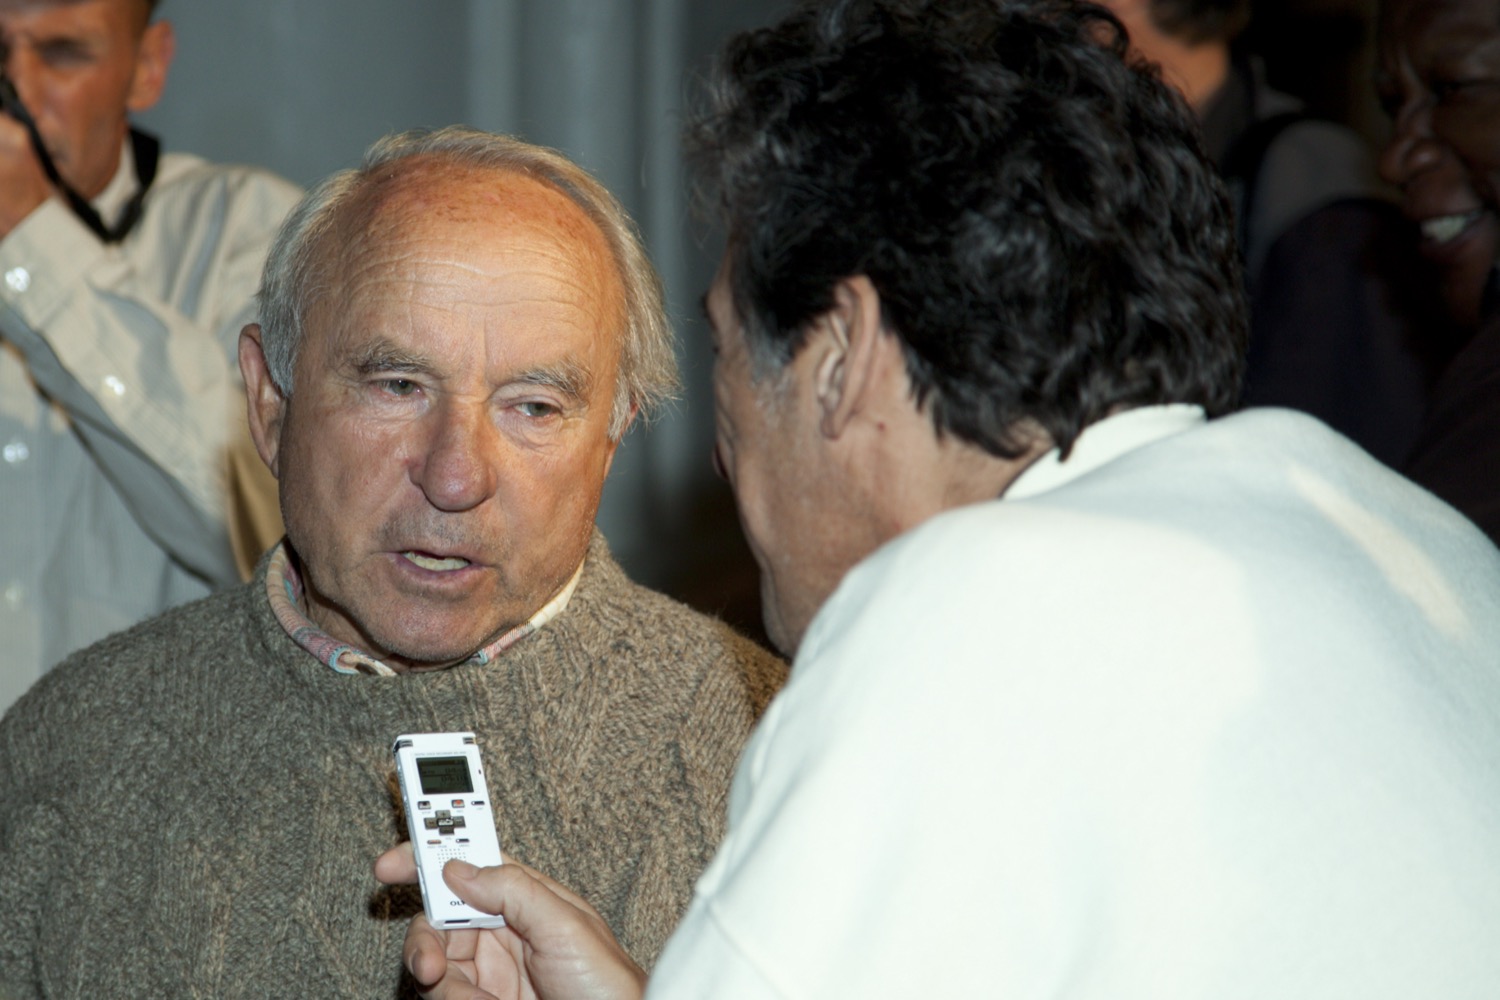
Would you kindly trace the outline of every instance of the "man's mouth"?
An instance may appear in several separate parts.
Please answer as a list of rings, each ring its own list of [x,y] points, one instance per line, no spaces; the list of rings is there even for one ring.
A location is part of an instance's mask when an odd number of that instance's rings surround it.
[[[414,551],[406,551],[401,554],[411,562],[421,568],[431,571],[449,571],[461,569],[470,565],[469,560],[459,557],[440,557]]]
[[[1483,215],[1483,209],[1477,209],[1470,212],[1429,218],[1421,222],[1420,229],[1424,239],[1439,245],[1451,242],[1463,233]]]

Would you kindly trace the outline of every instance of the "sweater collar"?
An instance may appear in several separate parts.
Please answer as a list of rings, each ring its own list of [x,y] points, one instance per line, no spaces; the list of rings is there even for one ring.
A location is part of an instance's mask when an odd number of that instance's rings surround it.
[[[1203,424],[1207,417],[1200,406],[1186,404],[1147,406],[1125,410],[1086,427],[1076,440],[1066,460],[1061,459],[1059,450],[1054,448],[1032,463],[1010,486],[1003,495],[1004,500],[1024,499],[1052,491],[1133,450]]]
[[[265,577],[267,598],[278,623],[291,639],[321,662],[341,673],[389,677],[397,675],[397,671],[364,651],[334,638],[316,626],[303,612],[304,586],[284,538],[269,554]],[[581,578],[583,562],[558,593],[526,621],[509,630],[477,651],[466,660],[465,664],[482,665],[490,662],[521,639],[538,631],[566,608]]]

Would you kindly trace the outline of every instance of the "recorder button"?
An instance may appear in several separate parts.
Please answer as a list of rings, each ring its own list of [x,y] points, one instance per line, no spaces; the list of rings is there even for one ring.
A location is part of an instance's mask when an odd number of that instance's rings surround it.
[[[429,801],[425,800],[419,800],[417,803],[417,809],[424,811],[430,809],[431,805]]]
[[[438,828],[438,821],[434,818],[429,817],[424,820],[425,828],[430,830]]]

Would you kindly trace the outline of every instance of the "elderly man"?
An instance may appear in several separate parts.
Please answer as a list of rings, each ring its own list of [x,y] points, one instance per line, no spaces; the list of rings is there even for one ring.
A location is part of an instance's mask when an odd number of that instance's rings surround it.
[[[1273,409],[1220,417],[1233,403],[1244,326],[1227,200],[1195,143],[1188,113],[1152,74],[1127,65],[1119,26],[1099,9],[1045,0],[829,0],[730,45],[711,110],[691,135],[728,223],[727,255],[707,300],[717,347],[718,452],[764,575],[769,631],[797,661],[739,764],[728,834],[650,982],[651,997],[1490,997],[1500,976],[1499,925],[1500,555],[1468,521],[1308,416]],[[418,918],[408,938],[408,965],[436,997],[506,996],[518,973],[542,996],[638,996],[641,983],[578,898],[510,865],[478,873],[450,864],[447,879],[466,899],[511,921],[505,930],[436,933]],[[393,852],[378,867],[386,878],[409,876],[409,861]]]
[[[0,39],[4,76],[0,133],[0,508],[0,713],[65,654],[167,608],[240,581],[232,541],[253,560],[275,535],[261,541],[255,525],[275,521],[274,484],[255,459],[244,429],[243,396],[235,366],[237,334],[252,313],[254,286],[276,227],[300,195],[294,186],[260,170],[213,166],[183,154],[158,155],[156,139],[129,127],[127,115],[151,107],[162,93],[174,46],[170,23],[150,20],[155,0],[0,0]]]
[[[247,327],[240,343],[255,444],[279,481],[287,533],[248,585],[173,611],[84,651],[49,673],[0,726],[0,979],[29,996],[397,996],[404,920],[421,907],[413,892],[382,890],[369,874],[369,857],[404,838],[390,747],[401,732],[475,730],[483,746],[504,850],[535,860],[596,902],[637,962],[653,961],[721,834],[732,762],[784,671],[779,661],[722,625],[628,581],[592,527],[601,490],[620,436],[674,388],[674,361],[658,283],[623,211],[591,177],[557,154],[505,138],[458,129],[379,143],[361,168],[325,181],[290,216],[267,260],[261,323]]]

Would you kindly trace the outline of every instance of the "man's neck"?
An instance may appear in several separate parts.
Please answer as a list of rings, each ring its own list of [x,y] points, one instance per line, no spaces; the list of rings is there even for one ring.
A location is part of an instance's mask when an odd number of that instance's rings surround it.
[[[107,226],[115,226],[128,203],[137,190],[138,184],[133,151],[127,134],[121,145],[121,151],[114,174],[102,190],[89,200]]]
[[[886,467],[877,480],[885,484],[878,492],[884,499],[892,537],[948,510],[998,498],[1038,458],[1052,449],[1051,439],[1038,427],[1023,432],[1024,452],[1013,458],[994,455],[977,445],[949,434],[939,435],[926,412],[913,411],[914,421],[903,428],[894,428],[880,464]]]

